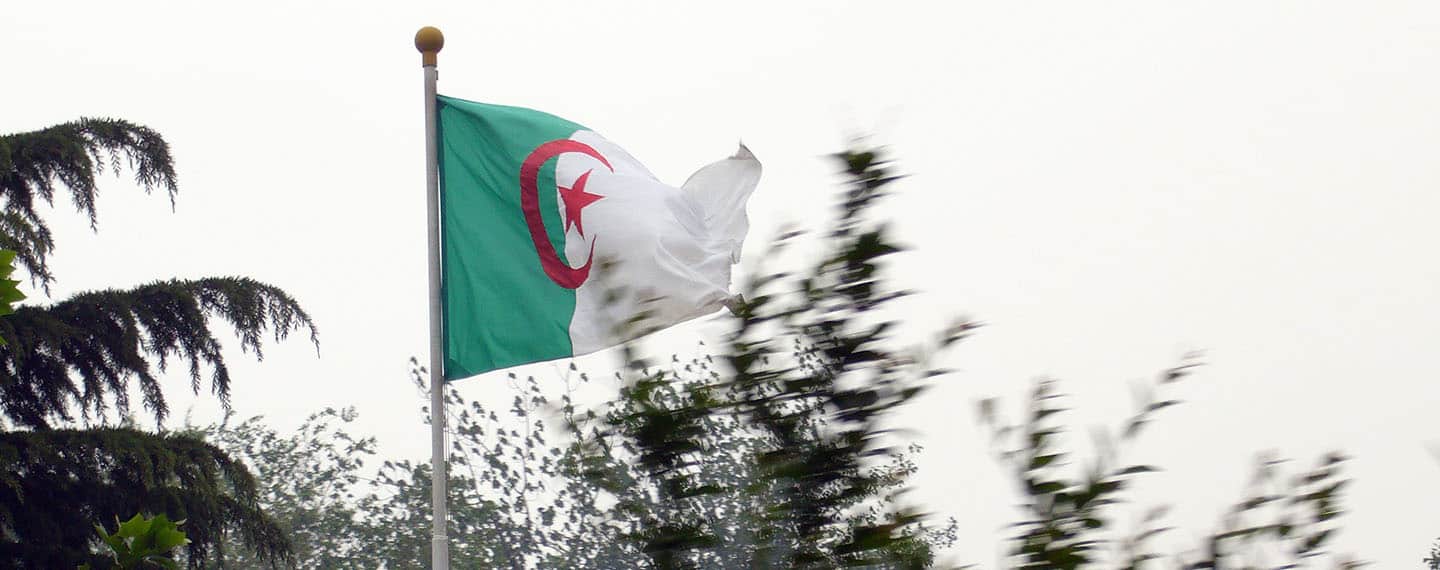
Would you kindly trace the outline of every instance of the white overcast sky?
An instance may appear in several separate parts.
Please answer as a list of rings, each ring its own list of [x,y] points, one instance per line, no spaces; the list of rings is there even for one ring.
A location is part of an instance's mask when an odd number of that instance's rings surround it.
[[[1,133],[30,130],[82,116],[118,116],[154,127],[170,139],[182,186],[175,211],[162,196],[145,197],[125,178],[105,178],[98,235],[58,205],[57,295],[175,276],[247,275],[287,288],[309,308],[322,330],[320,354],[299,340],[271,347],[263,364],[235,358],[234,408],[287,427],[324,406],[355,405],[388,454],[423,459],[429,447],[406,361],[426,351],[421,69],[411,38],[422,24],[444,29],[440,91],[453,96],[539,108],[587,125],[628,148],[663,179],[678,183],[695,167],[728,154],[742,137],[767,166],[751,210],[750,260],[764,254],[767,237],[785,222],[817,223],[830,205],[834,179],[824,157],[857,131],[874,133],[913,175],[890,208],[903,239],[917,249],[896,263],[903,282],[926,292],[905,310],[924,325],[961,313],[990,323],[949,362],[962,370],[903,418],[925,435],[917,502],[962,521],[958,559],[993,567],[1015,495],[989,457],[971,411],[987,395],[1017,404],[1037,376],[1061,378],[1078,411],[1069,418],[1079,434],[1130,411],[1130,386],[1199,348],[1210,365],[1176,391],[1188,403],[1167,413],[1134,458],[1168,468],[1141,487],[1145,500],[1173,504],[1170,523],[1199,531],[1218,523],[1222,505],[1241,496],[1255,454],[1269,449],[1307,464],[1329,449],[1355,456],[1342,547],[1387,568],[1416,567],[1440,529],[1440,464],[1425,448],[1439,437],[1439,269],[1440,211],[1440,4],[1428,2],[1246,2],[387,2],[6,2],[0,21]],[[207,422],[218,407],[175,379],[172,406]],[[510,391],[499,378],[479,377],[460,384],[467,396],[506,402]],[[688,346],[699,328],[685,326],[661,341]],[[603,372],[603,356],[581,364]]]

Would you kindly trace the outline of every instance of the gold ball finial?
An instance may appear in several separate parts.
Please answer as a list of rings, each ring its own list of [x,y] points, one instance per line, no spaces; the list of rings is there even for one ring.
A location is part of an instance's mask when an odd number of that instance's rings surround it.
[[[414,41],[416,49],[422,53],[422,66],[435,66],[438,52],[443,48],[444,42],[444,37],[440,30],[434,27],[426,26],[417,31]]]

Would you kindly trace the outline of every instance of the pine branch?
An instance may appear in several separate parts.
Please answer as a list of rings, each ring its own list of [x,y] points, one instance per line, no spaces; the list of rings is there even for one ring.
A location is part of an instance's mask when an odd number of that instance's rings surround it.
[[[168,144],[156,131],[124,120],[83,118],[77,121],[54,126],[42,130],[0,136],[0,226],[0,248],[17,250],[19,263],[47,290],[54,279],[48,268],[48,255],[55,248],[50,229],[35,209],[38,202],[53,205],[56,190],[60,185],[69,190],[71,199],[81,213],[86,215],[93,230],[97,222],[96,195],[96,175],[109,170],[118,174],[123,166],[133,171],[136,183],[149,192],[157,188],[163,188],[173,203],[176,190],[176,176]]]
[[[231,323],[244,351],[263,359],[262,343],[267,333],[278,343],[292,332],[308,329],[312,343],[317,342],[315,327],[308,314],[284,290],[246,278],[230,277],[189,281],[179,280],[160,281],[125,291],[110,290],[85,293],[48,307],[23,307],[0,322],[0,336],[11,342],[0,350],[0,413],[20,426],[46,428],[52,420],[70,421],[77,410],[82,418],[105,415],[108,399],[122,417],[129,413],[131,383],[141,393],[144,408],[160,423],[170,413],[157,376],[173,358],[187,365],[192,391],[198,394],[207,369],[211,392],[229,410],[230,376],[210,320],[215,316]]]

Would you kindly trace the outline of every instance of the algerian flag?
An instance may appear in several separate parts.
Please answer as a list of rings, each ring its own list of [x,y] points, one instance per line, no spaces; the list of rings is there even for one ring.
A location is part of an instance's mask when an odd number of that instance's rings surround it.
[[[742,145],[735,156],[701,168],[679,189],[660,182],[624,149],[579,125],[538,111],[472,102],[443,96],[438,98],[439,165],[441,186],[445,378],[457,379],[500,368],[598,351],[654,330],[717,311],[729,298],[730,275],[748,226],[744,207],[760,176],[761,165]]]

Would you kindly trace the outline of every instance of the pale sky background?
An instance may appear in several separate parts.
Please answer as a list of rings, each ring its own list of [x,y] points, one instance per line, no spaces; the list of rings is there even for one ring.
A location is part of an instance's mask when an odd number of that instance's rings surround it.
[[[902,418],[925,435],[917,502],[962,522],[957,559],[993,568],[1016,495],[992,460],[972,414],[976,399],[998,395],[1015,409],[1037,375],[1061,378],[1078,411],[1068,419],[1081,435],[1130,411],[1130,386],[1198,348],[1210,364],[1175,392],[1188,403],[1165,414],[1133,458],[1167,468],[1140,487],[1143,500],[1174,505],[1168,522],[1198,534],[1218,523],[1223,506],[1242,496],[1256,453],[1272,450],[1307,465],[1331,448],[1354,456],[1340,547],[1385,568],[1415,568],[1440,530],[1440,463],[1425,448],[1439,439],[1440,318],[1437,214],[1440,204],[1440,4],[1429,2],[726,2],[38,2],[6,2],[0,22],[0,74],[5,80],[0,132],[27,131],[82,116],[118,116],[156,128],[172,143],[182,186],[175,210],[163,196],[145,197],[124,177],[104,179],[97,235],[62,202],[56,211],[58,295],[176,276],[247,275],[281,286],[304,302],[321,327],[320,355],[300,339],[271,347],[260,365],[234,354],[234,407],[242,415],[262,414],[285,429],[324,406],[355,405],[387,455],[426,459],[429,444],[406,359],[426,352],[422,73],[411,38],[422,24],[444,30],[440,92],[471,99],[538,108],[586,124],[628,149],[673,184],[744,140],[767,166],[752,203],[751,261],[764,254],[768,237],[785,222],[816,223],[829,210],[835,178],[825,158],[856,132],[873,132],[912,174],[889,209],[912,252],[895,264],[902,283],[926,291],[905,309],[923,326],[962,313],[990,323],[950,358],[960,370]],[[176,378],[171,407],[212,421],[219,407]],[[458,385],[468,397],[506,401],[512,396],[499,378],[481,376]],[[689,347],[703,326],[671,330],[659,342]],[[611,363],[602,355],[580,365],[600,373]],[[553,377],[554,364],[528,370]]]

